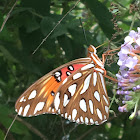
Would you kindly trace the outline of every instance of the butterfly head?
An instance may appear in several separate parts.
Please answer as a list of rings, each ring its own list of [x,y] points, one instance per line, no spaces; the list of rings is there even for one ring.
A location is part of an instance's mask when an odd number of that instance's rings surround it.
[[[92,53],[96,54],[97,50],[96,49],[93,45],[90,45],[88,49],[89,54],[90,53]]]
[[[105,71],[103,62],[101,61],[97,54],[97,52],[96,48],[92,45],[90,45],[88,49],[88,58],[89,56],[92,60],[94,64],[95,62],[96,66],[97,67],[98,67],[102,69],[104,71]]]

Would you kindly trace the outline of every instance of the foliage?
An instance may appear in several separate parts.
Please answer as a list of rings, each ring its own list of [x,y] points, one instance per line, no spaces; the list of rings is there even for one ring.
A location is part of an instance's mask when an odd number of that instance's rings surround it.
[[[86,56],[86,50],[89,44],[97,46],[105,42],[109,42],[105,46],[99,47],[98,52],[99,56],[109,48],[110,49],[118,48],[124,37],[128,32],[129,29],[133,27],[135,29],[139,24],[138,13],[134,8],[130,14],[130,6],[133,2],[130,0],[120,1],[122,0],[115,1],[115,5],[111,6],[112,0],[105,1],[103,0],[83,0],[66,17],[58,26],[45,42],[41,46],[34,55],[32,53],[41,42],[63,16],[77,1],[65,0],[43,0],[39,1],[31,0],[19,0],[16,6],[13,10],[4,27],[0,35],[0,139],[4,139],[3,138],[15,115],[14,106],[17,99],[26,88],[39,78],[55,68],[71,60]],[[140,118],[138,117],[132,121],[128,120],[129,113],[118,114],[117,106],[118,99],[116,99],[111,108],[118,115],[115,118],[113,114],[110,115],[110,120],[106,123],[100,126],[93,126],[79,125],[70,122],[64,119],[59,116],[47,114],[29,118],[23,118],[21,117],[16,120],[9,133],[7,139],[24,139],[28,140],[52,139],[50,140],[59,139],[84,139],[88,140],[95,139],[107,139],[111,140],[118,139],[128,140],[129,139],[139,139],[140,133],[138,133],[140,122]],[[0,5],[0,28],[7,14],[15,2],[8,0],[1,0]],[[114,75],[118,72],[118,66],[116,65],[117,59],[117,55],[107,58],[106,69]],[[109,96],[112,98],[113,94],[114,83],[107,80],[106,78]],[[83,31],[80,24],[79,17],[81,17],[87,38],[87,43],[84,37]],[[111,8],[111,12],[108,10]],[[111,20],[114,18],[115,16],[115,20]]]

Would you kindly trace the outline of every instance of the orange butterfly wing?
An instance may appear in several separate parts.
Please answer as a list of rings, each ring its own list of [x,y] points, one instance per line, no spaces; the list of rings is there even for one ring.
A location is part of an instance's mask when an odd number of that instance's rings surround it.
[[[41,78],[28,88],[19,98],[16,103],[15,107],[18,114],[19,115],[28,117],[46,113],[57,113],[57,111],[54,107],[54,99],[59,88],[63,81],[70,75],[74,72],[88,63],[90,63],[91,59],[89,58],[82,58],[70,62],[61,66],[47,74]]]

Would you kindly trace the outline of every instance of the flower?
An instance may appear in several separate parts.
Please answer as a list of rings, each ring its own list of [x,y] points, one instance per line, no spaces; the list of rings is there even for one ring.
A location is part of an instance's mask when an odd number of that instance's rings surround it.
[[[134,108],[135,108],[133,113],[131,114],[129,118],[132,119],[135,115],[137,111],[139,105],[140,97],[140,27],[137,28],[138,32],[133,31],[135,30],[130,31],[129,35],[125,37],[124,42],[125,43],[121,45],[121,49],[119,53],[118,52],[119,59],[117,64],[121,67],[120,68],[118,74],[116,74],[118,81],[118,87],[117,94],[123,96],[122,106],[119,106],[118,110],[121,112],[126,112]]]

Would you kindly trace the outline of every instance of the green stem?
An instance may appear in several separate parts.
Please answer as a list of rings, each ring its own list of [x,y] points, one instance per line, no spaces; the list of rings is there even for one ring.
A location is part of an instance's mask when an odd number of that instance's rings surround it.
[[[135,20],[137,15],[137,11],[134,15],[134,18],[133,16],[132,22],[130,27],[130,31],[131,31],[134,25]]]
[[[136,102],[135,106],[134,111],[129,117],[130,121],[131,120],[134,118],[137,111],[139,100],[139,98]]]
[[[109,108],[110,109],[114,101],[116,96],[116,91],[114,94],[111,102]]]

